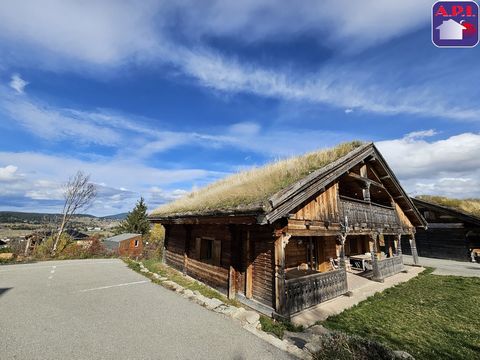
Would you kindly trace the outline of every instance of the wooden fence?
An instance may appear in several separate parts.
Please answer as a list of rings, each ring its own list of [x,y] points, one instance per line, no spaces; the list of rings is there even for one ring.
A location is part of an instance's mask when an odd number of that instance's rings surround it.
[[[309,275],[293,279],[285,280],[286,305],[285,309],[288,314],[292,314],[344,294],[348,291],[346,273],[344,269],[337,270]]]

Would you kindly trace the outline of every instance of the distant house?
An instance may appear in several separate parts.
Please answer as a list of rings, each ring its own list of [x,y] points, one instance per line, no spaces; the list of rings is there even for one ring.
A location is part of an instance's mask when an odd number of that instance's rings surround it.
[[[480,254],[480,217],[459,208],[455,208],[451,206],[446,206],[449,199],[443,198],[438,198],[435,203],[435,196],[430,199],[421,199],[413,198],[412,200],[427,222],[427,229],[418,229],[416,236],[417,251],[419,256],[456,260],[465,261],[471,261],[471,254],[474,249]],[[403,250],[405,254],[410,254],[410,248],[404,241],[403,246]],[[438,201],[443,199],[447,201],[443,205]]]
[[[364,271],[363,262],[371,263],[372,279],[380,281],[404,269],[399,243],[404,235],[415,245],[415,228],[426,225],[423,219],[374,144],[351,142],[328,149],[281,161],[228,177],[153,211],[149,216],[150,222],[162,224],[165,228],[165,260],[167,264],[222,291],[231,298],[235,298],[262,312],[287,317],[347,292],[347,263],[357,257]]]
[[[104,239],[103,243],[106,248],[113,251],[118,251],[118,254],[122,256],[131,256],[133,257],[142,255],[143,249],[142,235],[133,233],[125,233]]]

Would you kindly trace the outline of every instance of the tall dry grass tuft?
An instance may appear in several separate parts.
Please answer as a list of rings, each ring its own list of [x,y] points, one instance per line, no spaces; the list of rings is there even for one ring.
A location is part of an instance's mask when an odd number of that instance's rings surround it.
[[[191,212],[198,213],[222,210],[247,209],[263,207],[270,196],[301,179],[312,172],[334,162],[365,143],[358,141],[353,142],[343,143],[332,148],[316,151],[299,156],[277,161],[257,168],[234,174],[189,194],[184,197],[173,202],[162,206],[152,212],[152,215],[166,215],[176,213],[186,213]]]
[[[423,195],[419,195],[421,196],[417,196],[418,199],[444,206],[460,210],[470,214],[474,216],[480,217],[480,199],[458,199],[441,196]]]

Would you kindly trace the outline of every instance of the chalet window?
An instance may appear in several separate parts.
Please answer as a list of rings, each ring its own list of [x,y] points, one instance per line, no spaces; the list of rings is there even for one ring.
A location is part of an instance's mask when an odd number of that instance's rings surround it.
[[[195,248],[193,252],[199,260],[219,266],[221,263],[221,241],[213,238],[208,238],[205,237],[201,238],[195,238]]]
[[[137,241],[136,239],[134,245],[136,247],[138,247],[139,243],[138,239]]]

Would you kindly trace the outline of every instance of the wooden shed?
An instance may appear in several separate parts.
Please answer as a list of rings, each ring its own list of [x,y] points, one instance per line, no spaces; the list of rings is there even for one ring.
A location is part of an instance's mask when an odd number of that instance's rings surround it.
[[[118,252],[119,256],[125,256],[136,257],[142,255],[143,249],[142,234],[130,233],[125,233],[104,239],[103,243],[106,248],[110,250]]]
[[[351,142],[324,150],[285,160],[228,177],[154,211],[149,216],[151,222],[165,225],[165,260],[167,264],[222,291],[231,298],[236,298],[266,313],[286,317],[322,302],[343,294],[347,291],[346,262],[349,256],[367,254],[372,263],[374,279],[380,280],[404,269],[399,241],[404,234],[414,241],[415,227],[424,225],[424,221],[373,143]]]
[[[464,210],[450,206],[446,206],[434,201],[438,199],[452,200],[447,198],[435,197],[428,197],[420,199],[413,198],[412,200],[427,222],[427,229],[419,229],[416,236],[416,241],[417,251],[419,256],[447,259],[453,260],[468,261],[472,261],[472,251],[480,253],[480,217],[474,215]],[[410,247],[404,245],[404,250],[406,254],[410,254]]]

